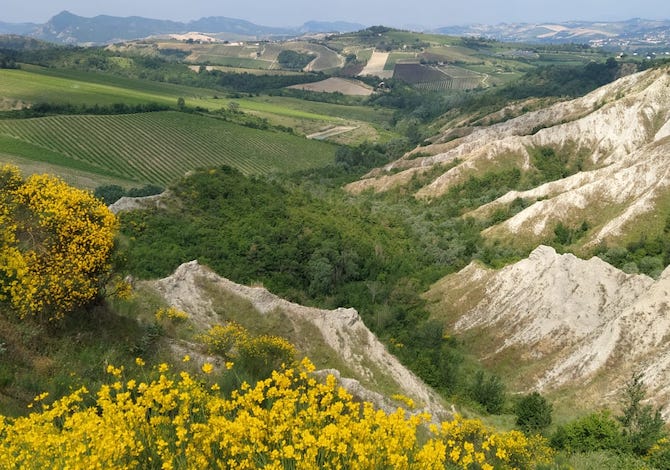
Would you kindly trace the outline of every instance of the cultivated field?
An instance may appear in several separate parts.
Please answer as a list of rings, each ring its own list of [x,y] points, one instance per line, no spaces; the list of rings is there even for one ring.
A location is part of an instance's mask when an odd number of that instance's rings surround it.
[[[398,78],[418,88],[430,90],[466,90],[482,86],[485,82],[486,75],[480,74],[469,70],[454,66],[437,66],[425,65],[418,63],[399,63],[395,65],[394,74],[394,78]]]
[[[109,105],[117,103],[133,104],[154,103],[174,105],[179,96],[192,97],[212,93],[207,90],[163,83],[135,80],[76,71],[60,71],[25,65],[21,70],[0,69],[0,96],[8,100],[20,100],[25,103],[36,103],[43,102],[82,105]]]
[[[174,112],[153,113],[109,116],[61,116],[32,119],[0,121],[0,141],[5,153],[38,161],[45,161],[109,176],[141,182],[166,184],[195,168],[218,166],[225,164],[235,167],[247,174],[262,174],[297,170],[325,165],[333,161],[335,148],[331,145],[287,134],[252,129],[210,118]]]
[[[344,59],[335,51],[321,44],[316,44],[306,41],[290,41],[279,43],[256,42],[252,41],[226,44],[221,43],[207,44],[187,44],[183,42],[171,41],[157,42],[159,49],[176,49],[189,53],[185,61],[196,64],[206,63],[213,65],[268,70],[279,70],[280,66],[277,62],[277,57],[282,50],[290,50],[315,54],[316,58],[309,66],[309,71],[322,71],[341,67],[344,63]]]
[[[390,54],[387,52],[382,52],[374,51],[371,57],[368,61],[365,67],[359,75],[363,76],[368,75],[373,76],[377,76],[381,78],[390,78],[393,74],[392,70],[386,70],[385,65],[388,59]]]
[[[0,69],[0,111],[24,107],[34,103],[45,102],[92,106],[97,104],[102,106],[123,103],[130,105],[152,103],[176,106],[179,97],[183,97],[187,106],[199,106],[213,111],[230,105],[231,99],[214,99],[215,94],[221,96],[221,91],[133,79],[88,72],[49,69],[33,66],[26,66],[21,70]],[[234,100],[240,106],[240,110],[265,118],[272,124],[291,127],[305,136],[331,125],[348,125],[356,127],[361,131],[347,135],[348,143],[359,143],[366,140],[378,141],[380,136],[377,128],[390,118],[391,111],[382,109],[374,109],[364,106],[349,106],[308,101],[291,98],[262,96]],[[40,152],[28,151],[31,156]],[[281,74],[294,72],[276,71]],[[20,145],[13,141],[12,146]]]
[[[309,91],[331,93],[339,92],[345,95],[358,96],[368,96],[373,93],[373,89],[361,81],[345,79],[337,77],[333,77],[317,82],[295,85],[288,87],[289,88]]]

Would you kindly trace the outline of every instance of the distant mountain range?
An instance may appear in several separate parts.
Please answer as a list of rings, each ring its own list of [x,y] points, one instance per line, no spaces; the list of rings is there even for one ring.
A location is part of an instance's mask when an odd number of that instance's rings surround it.
[[[589,43],[593,45],[610,45],[618,47],[655,46],[667,46],[670,42],[670,20],[648,20],[636,18],[631,20],[615,22],[595,22],[577,21],[558,23],[519,23],[488,25],[451,26],[435,29],[436,33],[449,35],[483,37],[507,42],[552,43]]]
[[[68,44],[103,44],[158,35],[192,32],[210,33],[238,38],[246,38],[257,39],[271,37],[287,37],[307,34],[337,32],[349,32],[364,29],[365,25],[343,22],[324,22],[310,21],[299,27],[273,27],[257,25],[245,20],[223,17],[208,17],[186,23],[166,20],[159,20],[140,17],[118,17],[102,15],[91,18],[82,17],[63,10],[44,24],[23,23],[17,24],[0,22],[0,34],[18,34],[52,42]]]
[[[194,32],[212,34],[221,39],[243,39],[286,38],[309,34],[359,31],[367,26],[358,23],[310,21],[298,27],[274,27],[258,25],[245,20],[225,17],[208,17],[188,22],[182,22],[136,17],[117,17],[104,15],[88,18],[63,11],[43,24],[0,22],[0,34],[17,34],[52,42],[68,44],[105,44],[160,35]],[[654,20],[632,19],[627,21],[611,22],[594,22],[578,21],[558,23],[521,23],[489,25],[451,26],[436,29],[430,32],[448,35],[482,37],[508,42],[549,43],[582,43],[600,46],[611,46],[618,49],[666,47],[670,44],[670,20]]]

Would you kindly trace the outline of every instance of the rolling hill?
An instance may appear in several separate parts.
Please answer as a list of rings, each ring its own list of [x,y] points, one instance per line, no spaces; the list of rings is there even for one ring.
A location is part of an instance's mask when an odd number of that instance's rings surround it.
[[[0,135],[7,153],[35,160],[42,160],[47,157],[66,167],[77,167],[136,182],[166,184],[196,168],[218,166],[226,164],[235,167],[248,174],[258,174],[312,168],[330,163],[334,157],[334,147],[328,144],[288,134],[254,129],[207,117],[173,112],[96,116],[89,115],[48,117],[25,120],[0,120]]]

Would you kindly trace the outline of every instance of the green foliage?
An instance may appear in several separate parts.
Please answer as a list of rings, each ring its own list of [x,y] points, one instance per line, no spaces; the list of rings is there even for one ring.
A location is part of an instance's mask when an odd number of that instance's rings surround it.
[[[565,96],[574,97],[583,95],[614,80],[619,70],[619,64],[615,59],[611,58],[603,62],[592,61],[586,64],[574,65],[550,65],[538,67],[529,71],[520,79],[494,92],[503,100],[520,99],[531,97]]]
[[[517,417],[516,423],[525,433],[537,433],[542,431],[548,427],[552,421],[552,416],[553,406],[547,399],[537,392],[533,392],[520,398],[515,405],[515,413]]]
[[[5,119],[20,118],[32,118],[57,115],[103,115],[126,114],[145,113],[170,110],[168,106],[156,103],[142,103],[133,105],[120,102],[109,105],[85,105],[87,104],[76,105],[68,103],[58,103],[38,102],[27,108],[1,113],[0,117]]]
[[[565,425],[558,427],[551,437],[550,443],[555,449],[564,450],[571,452],[591,452],[603,450],[612,450],[616,451],[621,449],[624,443],[624,439],[622,435],[622,430],[616,419],[614,419],[608,411],[600,411],[602,412],[593,413],[577,419]]]
[[[303,53],[291,50],[282,50],[277,57],[278,62],[282,68],[293,70],[301,70],[311,62],[317,56],[309,53]]]
[[[621,399],[622,414],[617,417],[623,429],[623,435],[628,449],[634,453],[641,456],[646,454],[661,438],[666,437],[665,424],[661,416],[660,409],[655,408],[648,404],[643,404],[646,394],[641,374],[635,373],[625,386]]]
[[[670,215],[667,215],[664,229],[659,235],[653,236],[642,235],[639,239],[628,244],[624,247],[620,246],[615,246],[609,247],[605,244],[601,244],[596,251],[596,255],[612,265],[629,273],[643,273],[655,278],[659,276],[665,267],[670,266]]]
[[[15,69],[20,68],[16,61],[16,55],[17,55],[15,51],[7,50],[0,50],[0,69]]]
[[[498,414],[502,412],[505,402],[506,395],[505,390],[505,386],[499,377],[495,375],[486,376],[485,372],[480,370],[475,373],[470,393],[471,398],[483,406],[487,412],[494,414]]]
[[[554,230],[555,238],[555,243],[564,246],[570,245],[578,240],[586,234],[590,227],[587,221],[583,221],[581,225],[577,228],[570,228],[566,226],[561,222],[558,223]]]
[[[364,143],[356,147],[343,146],[338,148],[335,155],[335,165],[347,173],[360,174],[373,168],[382,166],[411,148],[408,141],[401,141],[399,140],[382,145],[376,144]]]
[[[568,453],[564,451],[555,456],[554,463],[545,466],[541,465],[536,468],[539,470],[570,470],[574,469],[585,470],[658,470],[668,467],[656,467],[639,457],[625,453],[621,453],[617,450],[608,450],[580,453]]]
[[[142,197],[159,194],[165,189],[156,185],[149,184],[139,188],[133,188],[126,190],[121,186],[111,184],[113,185],[103,185],[96,188],[94,192],[95,197],[102,200],[107,206],[117,201],[122,197],[126,196],[131,197]]]
[[[267,92],[273,90],[278,90],[293,85],[313,82],[322,80],[328,77],[321,73],[307,73],[294,75],[260,74],[253,74],[245,72],[240,73],[232,72],[226,72],[214,69],[206,72],[200,72],[209,76],[214,83],[224,89],[236,92],[253,93]]]
[[[401,199],[394,203],[385,197],[350,198],[337,191],[326,191],[320,180],[313,194],[306,191],[310,186],[305,182],[301,190],[295,184],[246,177],[233,169],[225,168],[195,172],[170,188],[179,200],[172,209],[121,213],[122,231],[132,242],[126,255],[129,271],[141,277],[167,276],[182,262],[197,259],[225,277],[244,284],[259,282],[275,293],[294,301],[330,308],[346,305],[355,306],[368,326],[389,343],[394,353],[425,380],[443,393],[467,395],[477,366],[467,360],[462,344],[452,337],[445,337],[442,323],[429,319],[420,292],[446,272],[456,270],[476,256],[480,229],[473,221],[446,217],[444,213],[451,210],[449,201],[433,206]],[[497,391],[500,384],[496,379],[487,379],[484,384]],[[427,219],[426,214],[434,214],[434,220]],[[422,232],[430,227],[435,233]],[[494,399],[488,406],[495,410]],[[315,172],[314,179],[323,173]]]
[[[362,279],[374,279],[384,273],[392,279],[403,275],[407,268],[398,269],[398,261],[407,258],[401,253],[413,251],[406,242],[401,228],[378,229],[379,219],[366,216],[343,201],[317,200],[302,192],[283,189],[279,184],[245,177],[231,168],[225,167],[217,170],[197,172],[181,181],[172,189],[182,205],[176,212],[144,212],[123,215],[124,232],[137,239],[128,257],[133,271],[141,276],[165,276],[185,260],[198,259],[223,275],[242,283],[261,281],[274,292],[301,299],[307,294],[314,299],[335,296],[340,304],[348,303],[363,286],[358,284]],[[157,250],[163,253],[159,258],[152,255]]]
[[[650,468],[661,469],[670,468],[670,441],[659,409],[643,403],[646,397],[646,393],[641,374],[634,374],[625,386],[621,396],[621,414],[613,418],[608,410],[587,415],[557,428],[551,438],[551,444],[554,448],[574,454],[581,455],[583,459],[593,463],[589,465],[595,468],[596,456],[604,452],[608,455],[616,453],[620,458],[611,462],[611,468]],[[645,464],[639,459],[644,459]]]

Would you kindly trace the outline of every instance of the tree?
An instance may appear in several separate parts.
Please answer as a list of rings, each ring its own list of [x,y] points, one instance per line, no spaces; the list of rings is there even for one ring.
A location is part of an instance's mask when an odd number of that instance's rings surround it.
[[[89,192],[70,187],[58,178],[47,175],[34,175],[24,180],[15,166],[0,167],[0,301],[8,302],[20,317],[34,316],[40,320],[60,320],[65,314],[95,298],[99,292],[110,270],[110,258],[113,249],[117,220],[104,204]]]
[[[515,412],[517,416],[516,424],[526,433],[539,433],[550,425],[552,421],[552,415],[553,407],[539,392],[533,392],[521,398],[517,403],[515,408]]]
[[[622,415],[617,417],[623,428],[623,435],[631,451],[638,455],[645,455],[652,447],[656,443],[665,436],[664,423],[659,409],[643,403],[646,397],[646,393],[641,373],[634,373],[624,388],[621,400]]]
[[[474,382],[471,388],[471,396],[474,400],[483,405],[487,412],[494,414],[501,413],[505,402],[505,386],[497,375],[492,375],[487,378],[484,372],[480,370],[475,375]]]

